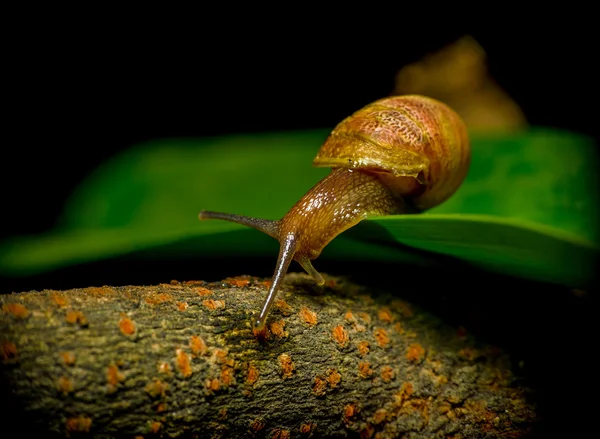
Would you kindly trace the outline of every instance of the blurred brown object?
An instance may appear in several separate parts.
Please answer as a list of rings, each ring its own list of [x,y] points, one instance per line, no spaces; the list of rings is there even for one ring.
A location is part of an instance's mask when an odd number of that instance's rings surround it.
[[[494,80],[488,72],[485,51],[473,37],[466,35],[437,52],[427,55],[421,60],[403,67],[396,76],[393,94],[422,94],[441,100],[450,106],[463,117],[469,129],[477,131],[509,132],[524,129],[528,122],[519,106]]]

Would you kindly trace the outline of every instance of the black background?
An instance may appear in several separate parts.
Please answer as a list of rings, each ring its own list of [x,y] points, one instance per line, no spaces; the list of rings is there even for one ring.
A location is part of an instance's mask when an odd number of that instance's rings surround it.
[[[361,106],[391,93],[398,69],[468,33],[475,37],[487,52],[490,74],[517,101],[531,124],[551,126],[580,132],[598,138],[595,33],[585,19],[587,11],[518,20],[520,10],[500,18],[493,10],[483,18],[456,25],[446,16],[444,28],[431,24],[431,12],[426,8],[418,14],[393,16],[388,11],[354,16],[353,20],[331,16],[292,23],[295,13],[261,19],[239,16],[233,22],[228,14],[215,15],[207,11],[192,16],[193,24],[167,18],[150,20],[134,15],[117,24],[112,20],[92,20],[89,15],[72,20],[45,20],[43,13],[31,22],[25,18],[6,42],[4,58],[4,133],[2,145],[2,223],[0,238],[48,231],[54,226],[67,196],[99,163],[143,140],[165,137],[218,135],[227,133],[331,127]],[[556,287],[493,278],[458,278],[447,272],[434,276],[417,272],[408,274],[423,296],[412,298],[428,304],[451,321],[471,323],[473,330],[527,361],[529,376],[538,389],[537,400],[543,407],[547,431],[575,433],[589,424],[591,410],[585,401],[592,378],[592,306],[596,299],[581,300]],[[231,257],[225,266],[220,260],[202,272],[197,264],[186,260],[175,263],[117,261],[97,264],[33,278],[3,280],[3,292],[43,288],[66,288],[92,285],[167,282],[172,279],[204,278],[210,269],[212,280],[241,273],[271,276],[275,255],[271,259],[250,261]],[[331,264],[326,269],[338,273],[361,271]],[[432,277],[445,284],[443,297],[437,296]],[[469,320],[475,309],[479,318]],[[379,265],[378,275],[387,269]]]

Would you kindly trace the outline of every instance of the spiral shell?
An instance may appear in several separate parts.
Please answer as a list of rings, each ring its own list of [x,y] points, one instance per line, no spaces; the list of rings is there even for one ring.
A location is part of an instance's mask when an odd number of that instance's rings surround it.
[[[460,117],[448,106],[434,99],[418,95],[407,95],[390,97],[378,100],[364,107],[345,119],[335,127],[322,146],[313,162],[313,166],[356,169],[378,173],[385,184],[419,210],[426,210],[443,202],[456,191],[466,176],[470,163],[470,145],[466,126]]]

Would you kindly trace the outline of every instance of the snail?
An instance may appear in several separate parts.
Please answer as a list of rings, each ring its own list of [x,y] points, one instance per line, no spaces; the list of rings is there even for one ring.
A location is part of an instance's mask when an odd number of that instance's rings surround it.
[[[198,218],[224,220],[244,225],[263,232],[279,241],[280,249],[271,285],[261,310],[253,325],[255,331],[264,331],[267,316],[278,290],[292,260],[297,261],[320,286],[326,281],[310,262],[319,256],[326,245],[339,234],[367,218],[376,216],[418,213],[438,205],[450,197],[463,182],[470,164],[470,144],[466,127],[460,116],[444,103],[422,95],[389,96],[372,102],[339,123],[328,136],[313,161],[314,166],[332,168],[331,172],[306,193],[281,220],[269,220],[211,211],[201,211]]]

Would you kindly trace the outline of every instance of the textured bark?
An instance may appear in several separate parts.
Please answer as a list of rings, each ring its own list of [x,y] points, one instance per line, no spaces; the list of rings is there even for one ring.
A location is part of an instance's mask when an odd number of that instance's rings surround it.
[[[310,278],[301,274],[289,274],[268,321],[269,330],[265,340],[256,339],[251,330],[251,315],[260,308],[269,281],[248,277],[229,278],[217,284],[194,281],[148,286],[109,287],[17,293],[1,297],[0,330],[2,383],[11,400],[10,418],[3,423],[4,431],[33,429],[58,435],[201,437],[399,437],[408,438],[525,437],[535,427],[537,409],[529,400],[530,389],[520,386],[511,369],[510,357],[499,349],[478,343],[470,336],[390,294],[370,290],[339,278],[327,277],[326,287],[318,288]]]

